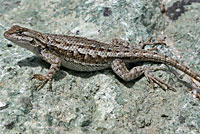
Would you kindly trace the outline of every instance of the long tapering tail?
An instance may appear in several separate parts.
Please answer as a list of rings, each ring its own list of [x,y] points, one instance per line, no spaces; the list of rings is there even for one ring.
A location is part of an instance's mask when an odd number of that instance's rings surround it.
[[[142,56],[140,56],[141,61],[151,61],[160,62],[171,66],[176,68],[176,69],[180,70],[193,78],[199,82],[200,82],[200,75],[199,75],[193,71],[188,67],[182,64],[176,60],[172,58],[165,55],[155,53],[151,53],[147,52],[148,53],[142,53]]]

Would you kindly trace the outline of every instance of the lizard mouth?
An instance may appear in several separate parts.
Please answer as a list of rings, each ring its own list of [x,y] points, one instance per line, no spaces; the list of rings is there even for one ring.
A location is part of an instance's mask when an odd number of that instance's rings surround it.
[[[15,25],[11,27],[8,31],[4,32],[4,37],[9,40],[13,41],[17,41],[17,38],[21,37],[20,36],[19,31],[21,27],[17,25]]]
[[[3,34],[5,38],[11,41],[14,41],[14,38],[10,37],[10,32],[9,31],[5,31],[7,32],[3,32],[5,33]]]
[[[24,28],[17,25],[15,25],[11,27],[8,31],[4,32],[4,37],[9,40],[16,43],[25,43],[30,42],[34,39],[33,38],[24,34],[27,32],[27,28]]]
[[[6,39],[9,39],[9,31],[5,31],[7,32],[3,32],[5,33],[3,34]]]

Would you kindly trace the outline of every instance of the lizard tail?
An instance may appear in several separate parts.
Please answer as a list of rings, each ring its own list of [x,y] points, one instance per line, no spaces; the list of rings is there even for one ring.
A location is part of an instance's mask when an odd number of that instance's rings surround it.
[[[144,61],[151,61],[160,62],[171,66],[183,72],[193,78],[199,82],[200,82],[200,75],[199,75],[193,71],[188,67],[182,64],[176,60],[172,58],[165,55],[160,54],[146,53],[144,55],[143,53],[142,59],[144,59]]]
[[[193,71],[188,67],[182,64],[176,60],[168,57],[164,63],[168,64],[176,68],[177,69],[178,69],[185,73],[199,82],[200,82],[200,76],[196,73]]]

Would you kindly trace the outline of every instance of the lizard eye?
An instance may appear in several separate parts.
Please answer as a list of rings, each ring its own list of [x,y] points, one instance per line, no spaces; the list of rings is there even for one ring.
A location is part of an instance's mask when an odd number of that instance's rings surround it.
[[[17,34],[20,35],[24,32],[20,30],[21,31],[17,31]]]

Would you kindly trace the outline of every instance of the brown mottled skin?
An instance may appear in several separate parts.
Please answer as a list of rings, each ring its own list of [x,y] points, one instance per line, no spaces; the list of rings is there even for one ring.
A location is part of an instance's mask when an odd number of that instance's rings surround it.
[[[140,66],[132,68],[130,71],[126,68],[125,63],[129,63],[143,61],[147,61],[158,62],[166,64],[176,68],[176,69],[180,70],[193,78],[199,82],[200,82],[200,76],[194,72],[186,66],[180,63],[176,60],[164,55],[156,53],[150,50],[145,50],[141,48],[143,47],[138,48],[134,47],[127,42],[115,39],[109,44],[101,42],[80,37],[61,35],[41,33],[30,29],[14,25],[9,30],[4,33],[5,38],[17,44],[18,45],[31,51],[46,61],[51,64],[50,70],[46,76],[40,74],[36,74],[33,78],[36,78],[42,81],[38,88],[42,87],[48,80],[51,88],[51,81],[56,72],[58,71],[61,65],[67,68],[78,71],[92,71],[101,70],[106,68],[110,68],[120,77],[125,81],[129,81],[134,79],[144,74],[153,86],[154,82],[155,82],[164,88],[163,85],[170,87],[170,86],[157,78],[150,73],[150,72],[158,70],[162,70],[162,68],[153,68],[145,66]],[[142,46],[150,44],[150,45],[163,44],[163,42],[153,42],[155,43],[150,42],[143,42]]]

